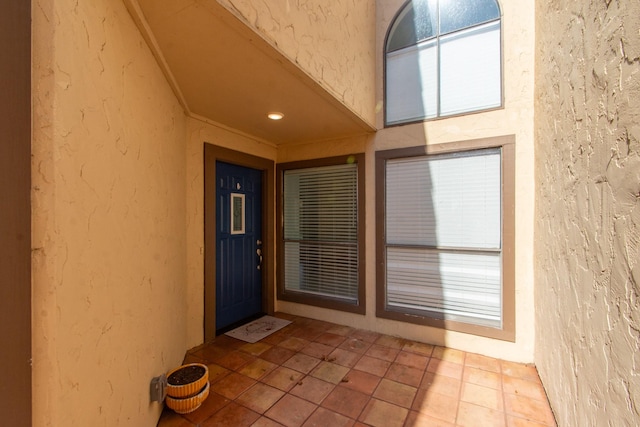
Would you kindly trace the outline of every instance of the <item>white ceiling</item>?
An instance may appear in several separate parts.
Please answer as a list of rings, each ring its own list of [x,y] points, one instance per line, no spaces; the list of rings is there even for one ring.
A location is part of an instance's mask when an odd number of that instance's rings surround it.
[[[176,93],[191,114],[202,117],[261,139],[277,144],[324,140],[364,134],[375,130],[332,96],[310,77],[214,0],[127,0],[127,6],[166,74]],[[266,114],[272,111],[284,112],[285,118],[279,121],[268,120]]]

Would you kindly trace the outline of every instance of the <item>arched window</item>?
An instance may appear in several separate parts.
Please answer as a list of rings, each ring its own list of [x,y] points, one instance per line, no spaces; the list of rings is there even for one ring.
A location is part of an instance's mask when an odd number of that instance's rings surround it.
[[[400,11],[390,26],[385,46],[385,89],[386,93],[385,124],[392,125],[495,108],[502,105],[501,60],[501,19],[499,6],[496,0],[410,0]]]

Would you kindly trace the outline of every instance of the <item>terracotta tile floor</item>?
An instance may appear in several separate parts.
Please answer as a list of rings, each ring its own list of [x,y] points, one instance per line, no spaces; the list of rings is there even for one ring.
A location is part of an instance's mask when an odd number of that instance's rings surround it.
[[[490,358],[483,356],[406,340],[325,322],[282,314],[275,315],[293,321],[290,325],[252,345],[223,335],[216,338],[214,342],[191,350],[186,354],[185,363],[199,362],[207,364],[210,371],[211,394],[200,408],[190,414],[178,415],[166,407],[159,422],[160,427],[218,426],[241,427],[247,426],[262,427],[340,427],[495,426],[514,427],[555,426],[555,422],[535,367]]]

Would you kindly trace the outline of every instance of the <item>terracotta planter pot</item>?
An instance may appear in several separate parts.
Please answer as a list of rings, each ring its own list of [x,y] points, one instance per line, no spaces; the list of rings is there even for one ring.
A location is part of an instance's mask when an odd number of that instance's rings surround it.
[[[186,398],[195,396],[203,391],[205,384],[208,384],[208,370],[207,365],[196,363],[184,365],[170,371],[167,375],[167,393],[168,397],[177,398]]]
[[[202,390],[194,396],[183,398],[175,398],[168,395],[166,398],[166,405],[177,413],[182,414],[186,414],[194,411],[199,408],[204,401],[209,395],[210,386],[207,381],[206,384]]]

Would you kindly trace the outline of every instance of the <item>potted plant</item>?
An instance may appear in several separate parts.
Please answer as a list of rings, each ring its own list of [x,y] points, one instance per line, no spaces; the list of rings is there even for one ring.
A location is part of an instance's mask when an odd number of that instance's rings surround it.
[[[197,409],[208,396],[209,394],[208,369],[206,365],[198,363],[192,363],[181,366],[170,371],[167,375],[167,393],[166,402],[168,407],[181,414],[189,413]]]

